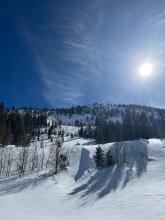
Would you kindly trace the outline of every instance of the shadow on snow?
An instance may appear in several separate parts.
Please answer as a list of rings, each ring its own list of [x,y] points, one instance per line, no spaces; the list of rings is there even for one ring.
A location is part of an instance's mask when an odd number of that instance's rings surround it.
[[[105,196],[120,187],[122,189],[126,186],[131,179],[135,177],[139,177],[145,172],[146,172],[148,161],[148,156],[140,153],[134,157],[132,161],[128,163],[121,166],[117,166],[109,167],[105,169],[98,170],[86,183],[81,185],[81,186],[75,188],[69,195],[71,195],[80,194],[82,198],[86,198],[90,195],[95,195],[97,199],[103,198]],[[81,157],[79,167],[79,169],[75,177],[76,182],[82,175],[83,175],[85,171],[89,169],[89,165],[91,160],[89,156],[89,152],[88,150],[83,148],[81,153]],[[146,148],[146,153],[147,151],[147,146]]]
[[[0,196],[7,195],[20,192],[25,189],[31,186],[34,187],[44,182],[45,181],[50,177],[54,176],[54,174],[53,172],[49,172],[40,175],[34,178],[35,177],[31,178],[23,177],[24,178],[13,177],[2,180],[0,180]]]
[[[83,148],[82,147],[80,159],[79,168],[76,175],[75,174],[74,180],[77,181],[84,175],[85,171],[87,171],[90,167],[91,160],[89,156],[90,154],[90,153],[87,149]]]

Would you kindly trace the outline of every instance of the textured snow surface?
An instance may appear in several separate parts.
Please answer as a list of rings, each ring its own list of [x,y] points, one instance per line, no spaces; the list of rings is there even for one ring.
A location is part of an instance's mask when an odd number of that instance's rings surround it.
[[[76,138],[72,140],[66,140],[64,144],[64,150],[70,151],[71,157],[71,164],[67,171],[63,171],[55,177],[49,170],[37,174],[29,175],[23,178],[19,179],[15,177],[0,179],[0,219],[9,220],[85,220],[133,220],[131,219],[142,220],[150,219],[153,220],[165,220],[165,214],[165,141],[154,139],[149,140],[147,144],[144,140],[139,141],[127,142],[112,144],[107,144],[102,147],[107,151],[110,146],[115,155],[117,149],[119,156],[120,166],[101,170],[97,172],[92,158],[96,147],[90,140]],[[126,163],[122,164],[125,159]]]

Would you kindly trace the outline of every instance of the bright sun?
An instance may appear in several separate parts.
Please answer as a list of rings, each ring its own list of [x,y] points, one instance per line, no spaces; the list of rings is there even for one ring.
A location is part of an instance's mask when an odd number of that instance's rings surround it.
[[[153,68],[152,64],[151,64],[147,62],[145,63],[141,66],[140,65],[139,72],[142,77],[148,77],[152,74],[153,70]]]

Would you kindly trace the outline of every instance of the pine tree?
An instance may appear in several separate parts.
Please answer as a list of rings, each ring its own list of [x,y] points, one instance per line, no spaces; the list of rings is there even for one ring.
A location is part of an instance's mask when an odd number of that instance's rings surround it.
[[[31,114],[27,113],[24,115],[24,120],[25,132],[29,134],[32,134],[34,127],[33,121],[34,122]]]
[[[106,154],[106,158],[105,159],[106,163],[106,167],[112,166],[115,165],[115,162],[113,158],[111,150],[109,149]]]
[[[96,149],[96,154],[95,152],[94,158],[97,169],[102,169],[104,167],[105,161],[105,156],[103,151],[101,147],[99,145]]]
[[[4,146],[10,144],[12,139],[11,130],[11,122],[9,117],[6,121],[5,133],[4,133],[2,145],[3,144]]]
[[[107,140],[107,135],[108,137],[107,130],[108,132],[107,127],[107,123],[103,118],[101,115],[100,117],[96,117],[95,125],[96,127],[95,131],[95,135],[96,143],[99,143],[104,144]]]

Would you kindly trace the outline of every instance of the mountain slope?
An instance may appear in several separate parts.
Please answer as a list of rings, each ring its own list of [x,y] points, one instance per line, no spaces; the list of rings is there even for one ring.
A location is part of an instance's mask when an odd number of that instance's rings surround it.
[[[69,219],[73,220],[90,219],[101,219],[106,220],[110,219],[117,220],[147,219],[156,220],[161,220],[165,219],[165,213],[164,209],[165,203],[165,159],[165,143],[163,140],[151,139],[148,144],[144,141],[124,142],[124,145],[120,144],[116,146],[122,150],[124,146],[126,154],[128,158],[127,164],[117,167],[104,169],[98,172],[95,170],[94,163],[92,159],[96,146],[92,145],[92,141],[76,138],[73,140],[66,140],[64,144],[64,150],[71,152],[71,163],[69,169],[55,176],[48,170],[38,174],[29,175],[23,178],[19,179],[12,177],[0,180],[0,219],[11,220],[15,219],[20,220],[32,220],[36,219],[43,220],[60,220]],[[110,147],[115,148],[113,144],[107,144],[102,147],[106,150]],[[140,153],[143,153],[144,159],[139,163],[139,158]]]

